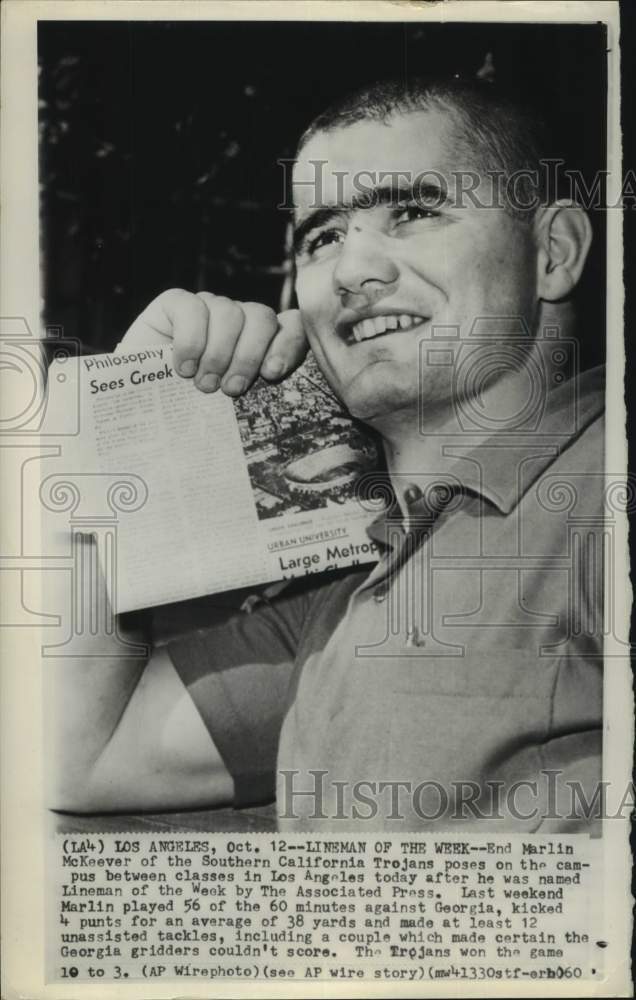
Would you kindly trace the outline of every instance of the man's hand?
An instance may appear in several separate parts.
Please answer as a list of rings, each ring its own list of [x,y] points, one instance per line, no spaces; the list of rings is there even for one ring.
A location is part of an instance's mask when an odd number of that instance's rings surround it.
[[[298,310],[288,310],[277,315],[267,306],[251,302],[240,303],[208,292],[192,293],[179,289],[171,289],[156,297],[133,323],[118,347],[118,351],[135,349],[173,340],[175,372],[192,380],[201,391],[214,392],[220,387],[229,396],[239,396],[248,388],[259,374],[267,379],[276,380],[290,373],[302,362],[307,352],[308,346]]]

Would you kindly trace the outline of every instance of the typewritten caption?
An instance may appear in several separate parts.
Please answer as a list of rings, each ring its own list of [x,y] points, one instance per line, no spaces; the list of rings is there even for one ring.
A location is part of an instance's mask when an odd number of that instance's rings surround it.
[[[487,838],[419,834],[363,838],[252,835],[59,834],[51,844],[47,951],[49,980],[232,979],[372,980],[381,981],[602,979],[607,945],[594,929],[603,925],[591,886],[600,869],[600,843],[584,836]]]

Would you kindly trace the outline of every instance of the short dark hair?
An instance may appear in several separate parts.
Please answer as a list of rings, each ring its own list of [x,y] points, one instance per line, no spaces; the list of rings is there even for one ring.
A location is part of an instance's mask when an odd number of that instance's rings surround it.
[[[476,168],[483,174],[499,172],[507,192],[512,175],[518,175],[513,198],[505,198],[504,205],[514,216],[526,219],[532,218],[537,205],[543,204],[546,195],[543,164],[549,153],[549,131],[545,121],[536,111],[516,97],[500,92],[494,84],[477,80],[417,77],[404,80],[390,80],[373,83],[337,101],[316,117],[302,135],[298,145],[298,153],[314,135],[368,120],[386,123],[394,114],[433,109],[445,111],[451,118],[455,137],[461,149],[476,159]]]

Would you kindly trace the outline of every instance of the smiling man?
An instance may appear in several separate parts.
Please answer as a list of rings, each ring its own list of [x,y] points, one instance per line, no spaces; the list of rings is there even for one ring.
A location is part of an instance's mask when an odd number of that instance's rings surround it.
[[[265,801],[276,793],[280,823],[326,830],[356,826],[385,830],[499,820],[494,828],[561,829],[585,827],[600,770],[602,627],[603,382],[600,371],[578,373],[572,298],[592,239],[589,221],[581,208],[565,200],[547,203],[542,182],[541,127],[488,86],[414,81],[378,85],[341,103],[318,118],[302,138],[293,177],[297,309],[278,315],[262,305],[174,289],[159,296],[137,319],[122,342],[126,348],[173,340],[176,368],[202,391],[241,395],[257,377],[284,378],[311,349],[333,390],[354,416],[368,423],[383,439],[389,476],[387,511],[370,530],[383,555],[373,569],[304,580],[221,628],[199,631],[156,651],[148,662],[60,663],[52,689],[64,707],[55,748],[55,806],[82,811],[178,808]],[[570,503],[558,502],[566,483]]]

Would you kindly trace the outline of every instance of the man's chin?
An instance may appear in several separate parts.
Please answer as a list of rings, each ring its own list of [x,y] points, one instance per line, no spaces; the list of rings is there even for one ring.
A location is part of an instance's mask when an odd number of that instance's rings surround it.
[[[418,411],[418,395],[417,386],[412,385],[413,372],[409,372],[411,385],[408,380],[408,375],[402,371],[402,378],[392,364],[378,363],[372,366],[373,371],[366,369],[353,378],[339,394],[352,417],[368,423],[375,424],[405,411]]]

